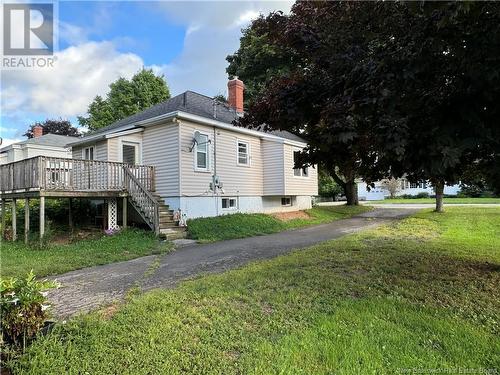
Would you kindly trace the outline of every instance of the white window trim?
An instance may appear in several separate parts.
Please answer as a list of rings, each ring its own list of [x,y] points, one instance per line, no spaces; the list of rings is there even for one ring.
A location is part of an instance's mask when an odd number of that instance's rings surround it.
[[[293,168],[294,162],[294,156],[295,152],[299,152],[302,150],[300,149],[293,149],[292,152],[292,174],[294,178],[303,179],[311,178],[310,177],[310,167],[306,167],[307,171],[307,175],[304,175],[303,168],[300,168],[300,175],[295,175],[295,172],[296,168]]]
[[[236,142],[236,157],[237,165],[243,167],[250,167],[251,165],[251,153],[250,142],[242,139],[237,139]],[[247,162],[246,164],[242,163],[240,163],[239,158],[239,143],[246,144],[247,150]]]
[[[136,155],[135,153],[136,164],[134,165],[141,165],[142,163],[142,142],[140,141],[136,141],[120,140],[119,143],[119,153],[118,157],[121,163],[122,162],[123,164],[123,145],[128,145],[137,147],[136,148]]]
[[[221,209],[225,211],[233,211],[238,209],[238,201],[237,197],[222,197],[221,200]],[[222,202],[224,199],[233,200],[235,201],[235,205],[234,207],[230,207],[224,208],[222,206]]]
[[[85,147],[82,150],[82,157],[80,157],[84,160],[96,160],[96,145],[93,145]],[[85,159],[85,154],[87,149],[91,149],[92,147],[93,151],[93,159]],[[90,155],[90,152],[89,153]]]
[[[197,165],[197,144],[193,149],[193,167],[195,172],[208,173],[212,172],[211,171],[211,150],[210,135],[206,132],[195,129],[193,133],[193,139],[194,137],[194,133],[199,132],[201,136],[202,135],[206,136],[207,138],[207,163],[206,168],[199,168]]]
[[[291,196],[284,196],[280,197],[280,202],[282,207],[291,207],[293,205],[293,201]],[[284,199],[290,199],[290,204],[283,204],[282,200]]]

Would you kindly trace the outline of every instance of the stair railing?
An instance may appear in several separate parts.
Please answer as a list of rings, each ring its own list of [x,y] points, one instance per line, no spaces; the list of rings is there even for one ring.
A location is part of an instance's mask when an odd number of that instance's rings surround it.
[[[157,235],[159,235],[159,203],[143,184],[142,185],[127,165],[123,166],[124,174],[124,180],[125,188],[128,192],[131,199],[131,202],[146,222]]]

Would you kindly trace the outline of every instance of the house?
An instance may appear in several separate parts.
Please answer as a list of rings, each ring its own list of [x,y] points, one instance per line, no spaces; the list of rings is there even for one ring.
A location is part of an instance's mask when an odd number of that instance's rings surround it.
[[[38,125],[34,127],[34,137],[29,139],[6,146],[0,149],[0,165],[38,156],[48,156],[66,158],[71,158],[71,148],[66,146],[67,144],[77,138],[53,134],[49,134],[43,135],[43,130],[42,126]]]
[[[415,196],[422,193],[426,193],[429,195],[435,194],[434,190],[429,182],[422,182],[416,183],[410,182],[404,178],[398,179],[398,186],[396,196],[410,195]],[[382,183],[382,181],[378,181],[374,183],[375,187],[371,187],[369,191],[365,182],[359,181],[357,185],[358,193],[358,198],[361,200],[382,200],[391,196],[388,190]],[[460,186],[457,184],[444,187],[444,195],[457,195],[460,190]]]
[[[190,218],[214,216],[239,212],[275,212],[308,209],[312,204],[312,196],[318,195],[317,171],[315,167],[294,169],[294,159],[307,143],[299,137],[286,131],[266,132],[233,126],[233,121],[243,114],[243,82],[235,78],[228,83],[228,103],[221,103],[214,99],[191,91],[187,91],[137,114],[121,120],[68,144],[72,149],[72,159],[49,159],[29,161],[37,165],[18,165],[25,173],[22,182],[16,181],[16,171],[0,169],[1,197],[5,199],[31,196],[36,197],[78,197],[107,199],[108,204],[107,217],[108,227],[113,228],[121,223],[124,227],[130,219],[129,210],[130,205],[156,233],[170,233],[178,223]],[[43,214],[39,224],[43,235]],[[26,170],[35,172],[26,174]]]
[[[263,132],[233,126],[233,121],[243,114],[243,82],[237,79],[228,82],[229,104],[221,103],[211,98],[191,91],[187,91],[140,113],[119,121],[71,144],[74,159],[87,159],[149,165],[155,167],[156,192],[172,210],[180,210],[185,218],[192,218],[238,212],[270,212],[307,209],[311,207],[311,197],[317,194],[317,172],[316,168],[293,169],[294,154],[306,146],[306,141],[288,132]]]

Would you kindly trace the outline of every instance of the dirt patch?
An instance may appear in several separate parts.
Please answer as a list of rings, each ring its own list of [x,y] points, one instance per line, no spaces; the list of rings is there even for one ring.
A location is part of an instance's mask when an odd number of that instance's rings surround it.
[[[311,219],[310,215],[308,214],[304,211],[290,211],[292,212],[287,212],[273,213],[272,216],[282,221],[288,221],[296,219]]]
[[[79,241],[86,240],[96,239],[104,235],[101,230],[96,228],[86,228],[84,229],[80,229],[74,232],[69,231],[69,230],[65,232],[59,231],[56,232],[51,239],[51,243],[59,245],[65,245]]]
[[[103,318],[107,320],[111,319],[114,315],[118,312],[119,308],[118,304],[115,303],[103,309],[102,309],[101,313]]]

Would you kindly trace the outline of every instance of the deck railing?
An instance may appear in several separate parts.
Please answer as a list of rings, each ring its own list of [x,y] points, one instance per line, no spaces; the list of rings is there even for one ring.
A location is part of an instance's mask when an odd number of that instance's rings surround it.
[[[155,191],[155,171],[153,166],[132,165],[116,162],[73,159],[40,156],[7,164],[0,165],[0,189],[1,193],[31,190],[62,191],[88,191],[97,192],[126,190],[125,168],[129,171],[146,190]]]

